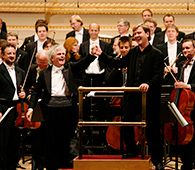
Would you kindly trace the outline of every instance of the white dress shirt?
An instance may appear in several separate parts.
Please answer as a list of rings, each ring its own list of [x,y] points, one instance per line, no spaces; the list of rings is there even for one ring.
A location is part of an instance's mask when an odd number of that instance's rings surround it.
[[[165,31],[164,43],[168,42],[168,38],[166,33]]]
[[[62,71],[64,67],[65,66],[61,66],[60,68],[53,65],[52,69],[51,78],[52,82],[51,80],[51,96],[65,96],[65,89],[66,83],[63,76]]]
[[[187,68],[184,69],[184,83],[188,84],[188,82],[192,68],[194,63],[195,58],[194,56],[188,65]]]
[[[155,34],[152,35],[150,35],[151,37],[150,41],[149,41],[152,46],[154,40]]]
[[[75,31],[75,37],[78,41],[78,45],[80,46],[80,44],[81,44],[83,40],[83,36],[84,28],[82,26],[82,29],[78,32],[79,31]]]
[[[168,55],[169,57],[168,56],[169,62],[170,67],[174,62],[177,56],[177,41],[173,44],[172,44],[168,42],[167,43]],[[173,66],[173,69],[176,65],[176,62]]]
[[[19,100],[19,97],[17,93],[17,89],[16,78],[15,66],[14,65],[10,66],[8,65],[4,62],[5,65],[12,80],[13,84],[15,88],[15,92],[12,100],[14,101]]]
[[[43,45],[44,43],[47,39],[45,41],[41,42],[38,40],[37,43],[37,51],[43,50]]]
[[[87,74],[102,74],[105,70],[106,69],[101,70],[99,65],[98,56],[96,56],[96,58],[88,67],[85,71]],[[90,55],[91,53],[91,48],[95,45],[99,47],[100,46],[99,43],[99,37],[97,40],[93,41],[90,39],[89,43],[90,42],[89,49]]]

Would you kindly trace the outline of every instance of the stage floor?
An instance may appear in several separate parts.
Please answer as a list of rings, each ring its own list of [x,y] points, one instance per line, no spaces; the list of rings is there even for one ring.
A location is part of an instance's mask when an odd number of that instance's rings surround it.
[[[31,162],[31,161],[24,162],[26,163],[24,164],[23,165],[22,160],[20,160],[19,164],[27,170],[31,170],[31,165],[32,167]],[[168,163],[167,166],[173,167],[174,169],[175,165],[175,163],[176,162],[172,161]],[[27,160],[31,158],[30,156],[25,156],[25,160]],[[181,165],[183,164],[179,163],[178,166],[180,170]],[[165,167],[166,170],[167,168],[167,170],[172,168]],[[17,170],[23,170],[21,168],[17,168]],[[152,164],[150,169],[152,170],[153,168]],[[69,170],[71,170],[70,168]],[[174,161],[174,158],[173,159]]]

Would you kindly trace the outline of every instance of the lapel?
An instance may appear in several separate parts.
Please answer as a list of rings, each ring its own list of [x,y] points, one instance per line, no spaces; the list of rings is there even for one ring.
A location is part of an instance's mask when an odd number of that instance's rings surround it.
[[[194,82],[192,81],[195,77],[195,62],[194,62],[190,75],[188,82]]]
[[[165,53],[164,57],[166,58],[167,57],[167,59],[165,61],[168,66],[170,65],[169,62],[169,58],[166,56],[168,56],[168,43],[166,43],[168,42],[164,43],[163,52],[164,55]]]
[[[5,65],[4,64],[3,62],[0,66],[2,74],[9,83],[14,87],[14,85],[10,76],[7,70]]]
[[[68,67],[65,63],[64,67],[63,72],[62,70],[63,76],[68,87],[69,87],[70,80],[69,79],[69,69],[66,68]]]
[[[52,66],[49,66],[46,70],[45,68],[44,74],[46,87],[49,93],[51,94],[51,74]]]
[[[22,79],[22,75],[18,68],[16,66],[15,68],[16,76],[17,90],[17,92],[20,88],[20,85],[23,85]]]
[[[91,53],[89,51],[90,45],[89,41],[87,41],[87,45],[85,47],[86,55],[84,56],[86,56]]]

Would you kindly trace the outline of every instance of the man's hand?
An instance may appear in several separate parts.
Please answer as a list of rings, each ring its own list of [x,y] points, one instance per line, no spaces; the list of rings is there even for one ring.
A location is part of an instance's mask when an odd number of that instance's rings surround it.
[[[2,113],[0,111],[0,120],[2,117]]]
[[[27,120],[31,122],[31,121],[33,110],[28,110],[26,114],[26,116]]]
[[[178,67],[173,67],[175,68],[172,68],[173,73],[176,74],[178,73]]]
[[[92,46],[91,50],[91,54],[94,55],[100,56],[102,52],[101,48],[96,45],[94,46]]]
[[[149,85],[145,83],[144,83],[139,86],[139,90],[143,92],[147,92],[149,88]]]
[[[180,82],[178,81],[174,83],[175,88],[182,88],[191,89],[191,87],[187,84],[183,83],[185,82]]]
[[[166,68],[165,66],[164,72],[170,72],[171,68],[172,70],[171,66],[167,66]]]

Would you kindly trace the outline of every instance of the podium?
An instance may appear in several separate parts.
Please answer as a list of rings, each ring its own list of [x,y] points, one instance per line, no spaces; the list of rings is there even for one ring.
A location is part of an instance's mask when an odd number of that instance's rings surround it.
[[[140,122],[109,122],[87,121],[83,121],[83,92],[96,91],[109,91],[109,92],[113,91],[115,92],[120,91],[139,92],[139,88],[137,87],[113,87],[115,88],[109,87],[80,87],[78,88],[79,92],[79,120],[78,124],[79,128],[79,155],[78,157],[74,159],[73,164],[74,170],[121,170],[121,169],[125,170],[129,169],[134,170],[149,170],[150,168],[150,156],[145,156],[145,138],[146,118],[146,92],[142,92],[142,121]],[[83,126],[138,126],[142,127],[142,133],[141,152],[141,156],[137,158],[127,159],[122,159],[122,155],[83,155],[83,137],[82,139],[83,133]],[[117,97],[118,95],[122,95],[117,93]]]
[[[150,161],[150,156],[145,156],[145,159],[141,159],[141,156],[137,158],[126,159],[122,159],[122,156],[120,155],[83,155],[82,159],[79,159],[77,156],[74,160],[74,164],[73,169],[76,170],[148,170],[150,169],[151,159]]]

